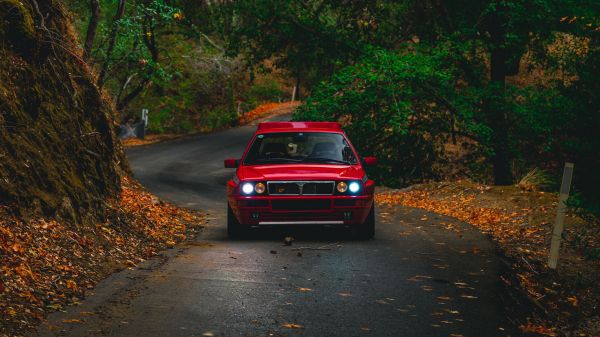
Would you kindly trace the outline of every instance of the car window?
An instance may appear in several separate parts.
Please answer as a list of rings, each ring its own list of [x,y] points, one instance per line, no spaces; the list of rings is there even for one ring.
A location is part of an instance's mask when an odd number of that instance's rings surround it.
[[[338,133],[318,132],[283,132],[279,133],[273,133],[259,134],[255,139],[244,160],[244,164],[249,165],[255,164],[290,163],[322,163],[346,165],[349,164],[356,164],[357,160],[348,142],[343,135]]]

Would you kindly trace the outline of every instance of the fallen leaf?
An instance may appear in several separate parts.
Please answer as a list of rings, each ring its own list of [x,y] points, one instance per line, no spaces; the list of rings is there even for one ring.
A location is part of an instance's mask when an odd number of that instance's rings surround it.
[[[557,335],[554,328],[547,328],[543,326],[539,325],[532,324],[531,322],[528,322],[527,325],[522,325],[519,327],[523,332],[528,333],[535,333],[540,335],[549,336],[553,336],[551,337],[557,336]]]
[[[291,329],[302,329],[305,327],[299,324],[291,323],[284,323],[286,324],[282,324],[282,328],[283,327]]]
[[[67,280],[66,282],[67,288],[73,290],[77,290],[77,285],[75,281],[71,280]]]
[[[420,275],[416,275],[412,277],[407,279],[408,281],[419,282],[425,280],[432,279],[432,277],[430,276]]]
[[[462,294],[461,297],[461,298],[470,299],[475,299],[479,298],[475,296]]]

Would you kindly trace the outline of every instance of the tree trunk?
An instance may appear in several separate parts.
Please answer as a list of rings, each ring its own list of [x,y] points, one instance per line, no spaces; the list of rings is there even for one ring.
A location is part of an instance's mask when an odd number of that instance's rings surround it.
[[[98,79],[98,87],[102,88],[105,82],[110,62],[115,45],[118,31],[118,21],[122,19],[125,9],[126,0],[119,0],[119,4],[113,20],[113,26],[109,37],[109,41],[106,53],[106,57],[102,66]]]
[[[88,60],[91,54],[92,49],[94,40],[96,35],[97,29],[99,23],[100,11],[100,5],[98,0],[90,0],[90,5],[91,15],[89,23],[87,29],[85,41],[84,46],[83,56],[84,60]]]
[[[491,41],[490,80],[488,97],[485,105],[488,111],[490,126],[492,129],[492,148],[494,152],[492,159],[494,178],[495,185],[507,185],[512,184],[512,175],[510,165],[511,157],[508,136],[508,125],[506,113],[505,88],[506,83],[507,69],[506,65],[508,52],[506,45],[505,17],[504,8],[499,5],[491,16],[490,26],[489,30]]]
[[[143,80],[137,87],[127,94],[124,98],[120,100],[116,103],[116,107],[117,111],[120,111],[124,109],[133,99],[143,92],[143,91],[148,83],[148,81],[147,80]]]
[[[299,70],[296,75],[296,85],[295,87],[296,91],[295,100],[298,101],[301,99],[300,90],[301,80],[301,76]]]

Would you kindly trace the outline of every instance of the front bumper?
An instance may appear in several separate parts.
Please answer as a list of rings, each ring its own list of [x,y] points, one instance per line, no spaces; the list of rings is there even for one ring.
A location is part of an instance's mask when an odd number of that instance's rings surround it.
[[[228,195],[228,201],[239,223],[246,225],[306,225],[310,224],[325,225],[361,225],[367,217],[373,204],[373,194],[368,195],[350,196],[255,196]]]

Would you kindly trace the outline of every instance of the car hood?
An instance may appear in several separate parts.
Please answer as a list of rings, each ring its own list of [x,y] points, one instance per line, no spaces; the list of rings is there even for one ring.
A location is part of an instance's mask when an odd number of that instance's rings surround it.
[[[277,180],[324,180],[355,179],[359,180],[363,178],[364,174],[362,168],[358,165],[337,165],[317,164],[313,165],[307,164],[279,164],[273,165],[241,166],[237,172],[239,180],[266,180],[270,181]]]

